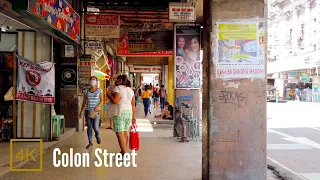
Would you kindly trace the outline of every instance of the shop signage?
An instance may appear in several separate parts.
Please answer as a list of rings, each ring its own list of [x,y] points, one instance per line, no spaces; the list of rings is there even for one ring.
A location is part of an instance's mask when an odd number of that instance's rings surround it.
[[[22,101],[26,101],[38,103],[49,104],[55,104],[55,70],[53,62],[42,62],[37,64],[21,57],[22,56],[17,56],[18,62],[18,71],[17,86],[16,99]]]
[[[172,50],[172,35],[173,37],[172,31],[152,31],[148,32],[129,32],[128,35],[128,51],[131,52],[151,52],[164,51],[168,51]]]
[[[74,57],[74,50],[73,45],[65,45],[65,57]]]
[[[77,59],[75,58],[66,58],[62,59],[60,70],[61,74],[61,88],[70,88],[75,89],[77,85]]]
[[[136,72],[151,73],[158,73],[162,72],[162,68],[157,66],[133,66],[135,67],[131,67],[130,72]]]
[[[42,20],[55,29],[61,32],[73,40],[79,43],[80,41],[80,17],[75,11],[66,1],[67,0],[29,0],[28,12],[29,11],[30,12]]]
[[[103,43],[98,41],[88,41],[90,42],[86,42],[85,47],[85,48],[89,50],[89,49],[92,50],[99,50],[103,49]]]
[[[78,77],[81,78],[87,78],[91,77],[92,71],[92,63],[93,65],[91,55],[84,55],[80,57],[78,61]]]
[[[224,21],[217,22],[217,39],[216,43],[218,47],[215,54],[216,54],[215,62],[217,66],[216,71],[216,77],[224,79],[241,78],[265,78],[266,74],[265,64],[264,45],[263,46],[264,38],[264,34],[263,30],[259,29],[259,20],[246,20],[240,21],[236,20]]]
[[[86,14],[85,17],[86,17],[85,32],[87,37],[94,37],[113,38],[119,38],[120,32],[120,16],[118,15],[106,15]]]
[[[117,44],[117,54],[118,56],[139,57],[168,57],[173,55],[173,52],[171,51],[160,51],[142,52],[133,52],[135,53],[129,52],[129,47],[128,36],[122,36],[118,39]]]
[[[196,19],[195,7],[193,6],[189,3],[179,3],[171,2],[173,3],[169,3],[169,21],[174,22],[194,22]]]
[[[176,25],[175,28],[175,78],[176,76],[175,83],[175,89],[200,89],[201,65],[201,61],[200,57],[201,53],[200,30],[200,26]]]

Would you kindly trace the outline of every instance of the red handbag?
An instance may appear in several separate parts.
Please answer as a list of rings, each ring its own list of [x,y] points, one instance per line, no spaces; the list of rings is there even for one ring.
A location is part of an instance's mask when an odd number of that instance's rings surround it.
[[[137,126],[135,122],[130,126],[130,134],[129,145],[131,150],[139,150],[140,144],[139,136],[139,132],[137,130]]]

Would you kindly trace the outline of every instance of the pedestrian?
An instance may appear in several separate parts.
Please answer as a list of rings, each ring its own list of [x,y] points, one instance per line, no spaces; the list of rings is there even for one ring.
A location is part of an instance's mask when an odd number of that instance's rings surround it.
[[[152,92],[150,90],[151,87],[148,84],[147,86],[146,84],[145,89],[142,93],[142,97],[144,106],[144,109],[145,117],[147,117],[148,113],[151,103],[150,97],[152,97]]]
[[[90,88],[84,91],[84,97],[81,110],[79,116],[82,120],[83,116],[83,112],[85,107],[85,111],[84,113],[88,128],[87,129],[87,134],[89,143],[86,147],[87,150],[93,146],[92,137],[92,129],[94,130],[96,139],[98,144],[102,143],[101,142],[99,126],[100,116],[100,108],[103,104],[103,93],[102,89],[98,88],[97,83],[98,85],[98,81],[97,77],[93,76],[89,78],[90,82]]]
[[[135,99],[133,90],[129,87],[127,87],[128,83],[128,79],[126,75],[120,75],[116,78],[119,80],[119,86],[115,87],[114,91],[111,93],[113,94],[109,93],[107,95],[110,100],[114,104],[119,104],[120,111],[120,115],[117,117],[113,118],[114,127],[114,131],[116,134],[121,151],[120,153],[123,155],[127,152],[128,140],[128,133],[129,127],[132,122],[136,122],[136,121]]]
[[[164,85],[161,85],[160,92],[159,90],[160,94],[160,102],[161,112],[163,110],[165,106],[165,102],[167,101],[167,94],[165,88],[164,90]]]

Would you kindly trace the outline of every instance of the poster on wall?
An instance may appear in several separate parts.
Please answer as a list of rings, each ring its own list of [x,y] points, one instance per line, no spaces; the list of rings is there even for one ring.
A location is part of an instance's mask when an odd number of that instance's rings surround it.
[[[201,65],[201,40],[200,42],[201,26],[177,25],[175,27],[175,78],[176,76],[175,83],[175,89],[200,89]]]
[[[264,44],[264,32],[259,29],[259,21],[228,21],[226,22],[217,22],[217,46],[218,46],[216,54],[216,76],[219,78],[265,78],[265,67]]]
[[[171,31],[149,31],[147,32],[129,32],[128,35],[128,51],[131,52],[141,52],[160,51],[169,51],[173,49],[172,46],[171,40],[173,35]]]
[[[85,29],[86,27],[85,34],[88,37],[94,37],[113,38],[119,38],[120,32],[120,17],[119,15],[115,15],[99,14],[100,15],[92,14],[86,14],[86,22]]]
[[[49,104],[55,104],[55,70],[53,62],[47,62],[35,63],[24,58],[20,56],[17,56],[18,63],[18,67],[17,86],[16,99],[22,101],[27,101],[36,103]]]
[[[90,84],[89,83],[89,78],[91,77],[92,73],[92,59],[91,55],[82,55],[78,60],[78,95],[83,95],[83,92],[88,88]]]
[[[60,69],[61,75],[61,82],[60,87],[63,88],[67,89],[68,88],[75,89],[77,85],[77,59],[75,58],[65,58],[63,59],[62,60]]]

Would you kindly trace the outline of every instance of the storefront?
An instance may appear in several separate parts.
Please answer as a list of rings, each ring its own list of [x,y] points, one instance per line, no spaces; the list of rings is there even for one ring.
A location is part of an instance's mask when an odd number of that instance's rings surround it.
[[[0,127],[2,132],[0,138],[8,140],[12,138],[39,138],[49,142],[52,138],[52,115],[53,105],[61,104],[56,100],[60,99],[59,83],[60,75],[60,63],[57,63],[56,59],[61,59],[65,52],[60,48],[68,44],[72,46],[75,50],[75,57],[77,47],[80,41],[80,17],[66,1],[57,1],[56,4],[42,4],[41,1],[29,1],[30,4],[26,4],[25,1],[17,1],[12,5],[9,3],[0,16],[3,21],[7,23],[4,30],[6,34],[1,33],[1,39],[6,41],[1,41],[0,47],[1,51],[10,51],[1,57],[5,60],[12,58],[12,65],[8,65],[0,66],[1,77],[4,77],[4,72],[10,78],[1,80],[1,101],[4,101],[3,94],[8,94],[8,89],[12,88],[10,99],[7,103],[11,102],[11,106],[5,108],[13,109],[7,115],[1,115],[1,122],[5,122]],[[57,15],[52,11],[55,5],[69,9],[61,14]],[[41,82],[47,82],[48,86],[43,86]],[[66,21],[65,17],[73,17]],[[8,130],[13,131],[8,136]],[[13,126],[6,126],[10,122]],[[22,69],[24,69],[26,74],[24,75]],[[9,138],[2,138],[7,136],[11,137]],[[56,111],[59,113],[59,107]],[[4,88],[3,85],[9,86]],[[31,69],[27,70],[28,66]]]

